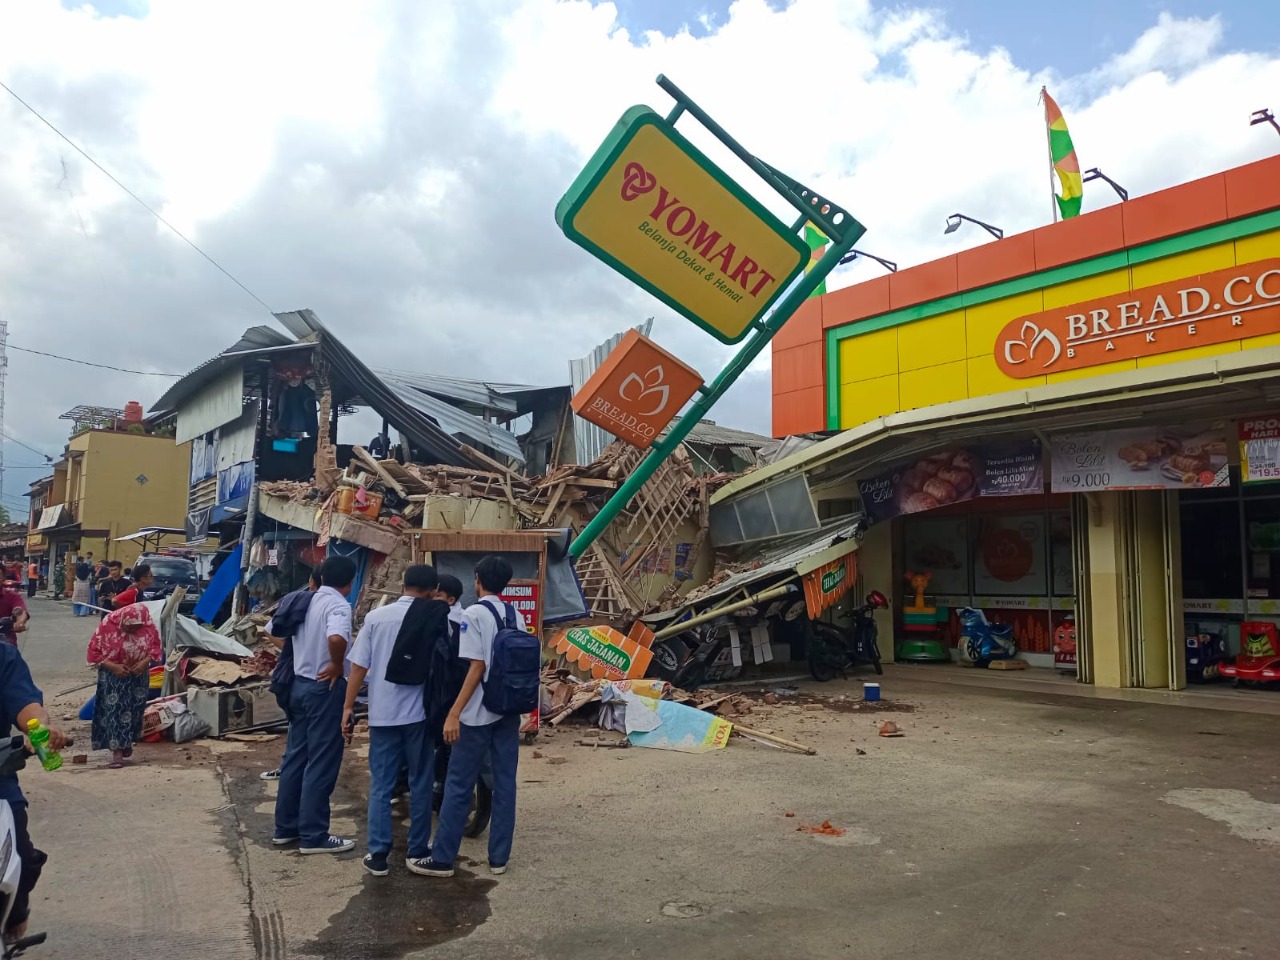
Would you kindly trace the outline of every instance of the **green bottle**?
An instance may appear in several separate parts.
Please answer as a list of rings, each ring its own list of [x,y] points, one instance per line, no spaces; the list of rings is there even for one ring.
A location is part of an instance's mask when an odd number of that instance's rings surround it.
[[[52,750],[48,747],[49,730],[41,724],[38,719],[32,718],[27,723],[28,735],[32,748],[45,770],[50,771],[58,769],[62,766],[62,759],[60,753]]]

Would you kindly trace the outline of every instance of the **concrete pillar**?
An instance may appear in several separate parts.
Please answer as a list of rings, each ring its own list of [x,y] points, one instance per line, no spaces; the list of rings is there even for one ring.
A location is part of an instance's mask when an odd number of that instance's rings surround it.
[[[1090,517],[1088,532],[1091,634],[1094,684],[1104,687],[1169,687],[1171,683],[1171,634],[1181,619],[1171,615],[1177,592],[1176,577],[1171,576],[1171,556],[1177,556],[1176,538],[1169,538],[1165,521],[1165,495],[1158,491],[1089,493]]]
[[[1097,686],[1115,688],[1129,686],[1128,658],[1126,646],[1127,630],[1121,611],[1126,598],[1121,588],[1122,580],[1120,569],[1123,565],[1122,540],[1122,494],[1118,492],[1087,493],[1089,504],[1088,541],[1090,594],[1091,598],[1089,633],[1091,639],[1094,682]]]

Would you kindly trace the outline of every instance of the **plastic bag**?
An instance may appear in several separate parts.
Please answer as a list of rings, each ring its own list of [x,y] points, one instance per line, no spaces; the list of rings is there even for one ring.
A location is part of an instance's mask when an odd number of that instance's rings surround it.
[[[211,729],[208,723],[191,711],[186,711],[174,717],[171,732],[172,738],[175,743],[183,743],[207,735]]]

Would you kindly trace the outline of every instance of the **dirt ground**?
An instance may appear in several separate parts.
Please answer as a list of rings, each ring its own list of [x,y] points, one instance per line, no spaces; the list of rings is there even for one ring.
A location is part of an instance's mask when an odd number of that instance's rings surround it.
[[[274,786],[256,778],[279,757],[281,742],[148,747],[135,768],[106,772],[95,755],[87,766],[56,774],[25,773],[35,835],[52,857],[36,902],[37,926],[54,932],[41,957],[472,958],[558,959],[690,956],[714,960],[792,957],[965,958],[1061,958],[1278,957],[1274,880],[1280,859],[1280,743],[1274,716],[1074,697],[1017,685],[992,690],[924,680],[910,668],[889,668],[883,686],[893,712],[869,714],[860,706],[861,680],[810,685],[742,721],[818,748],[806,757],[739,740],[707,756],[578,746],[584,728],[567,724],[521,754],[519,820],[511,871],[499,879],[487,875],[483,839],[464,841],[462,874],[449,882],[412,877],[395,851],[392,876],[376,880],[362,872],[365,767],[359,746],[351,751],[334,798],[334,831],[360,837],[358,850],[337,860],[274,850],[269,843]],[[86,633],[67,613],[32,635],[27,652],[38,672],[84,680],[80,667],[59,668]],[[827,820],[844,834],[824,837],[797,829]],[[885,718],[902,727],[899,739],[876,735]]]

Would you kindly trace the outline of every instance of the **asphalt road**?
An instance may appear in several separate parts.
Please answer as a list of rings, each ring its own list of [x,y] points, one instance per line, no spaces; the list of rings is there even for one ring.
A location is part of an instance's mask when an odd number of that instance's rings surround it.
[[[522,753],[517,843],[510,873],[493,879],[483,870],[483,841],[466,841],[462,875],[450,882],[413,877],[396,858],[386,880],[364,876],[358,856],[304,858],[269,847],[273,788],[255,776],[277,760],[281,743],[146,747],[137,766],[108,772],[97,757],[54,774],[26,771],[34,832],[51,857],[35,906],[34,927],[52,931],[50,945],[29,956],[119,960],[135,957],[513,958],[519,960],[697,956],[703,960],[860,957],[962,960],[1211,957],[1278,957],[1275,886],[1280,854],[1280,742],[1275,717],[1064,696],[1039,690],[988,690],[919,681],[908,670],[889,670],[883,686],[894,713],[869,715],[852,708],[861,683],[837,682],[818,689],[826,704],[784,694],[778,707],[756,707],[747,723],[818,747],[817,757],[798,756],[740,740],[708,756],[581,747],[584,729],[566,725]],[[90,680],[80,665],[91,622],[72,619],[68,607],[40,601],[25,651],[47,692]],[[366,773],[358,740],[334,796],[335,831],[362,836]],[[796,828],[828,820],[844,834],[814,836]],[[886,715],[903,727],[901,739],[875,735]],[[54,715],[69,715],[85,693],[58,703]]]

